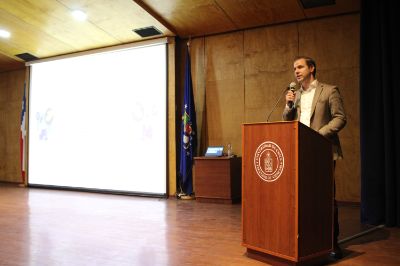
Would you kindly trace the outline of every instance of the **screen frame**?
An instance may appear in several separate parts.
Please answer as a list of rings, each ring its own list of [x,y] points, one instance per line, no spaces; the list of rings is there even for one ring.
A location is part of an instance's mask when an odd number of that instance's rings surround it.
[[[26,137],[27,141],[26,158],[26,184],[28,187],[75,191],[93,192],[109,194],[126,195],[163,198],[168,198],[170,173],[169,172],[169,124],[168,120],[169,114],[169,84],[170,80],[169,73],[169,46],[168,37],[155,39],[109,47],[101,48],[58,56],[26,62],[26,66],[28,70],[27,93],[27,106],[26,110],[27,120],[27,133]],[[138,48],[146,46],[160,45],[161,44],[165,44],[164,48],[165,50],[165,96],[165,121],[164,119],[166,133],[165,134],[166,138],[165,143],[165,193],[158,193],[135,191],[130,191],[111,189],[88,188],[84,187],[74,187],[58,185],[47,185],[31,183],[29,181],[29,154],[30,108],[29,101],[30,103],[31,75],[32,71],[31,70],[32,65],[39,63],[86,55],[104,53],[116,51],[133,48]]]

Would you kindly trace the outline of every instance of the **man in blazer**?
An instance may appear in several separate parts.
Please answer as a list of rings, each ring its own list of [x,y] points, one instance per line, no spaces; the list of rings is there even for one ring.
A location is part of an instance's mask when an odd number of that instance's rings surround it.
[[[297,120],[313,129],[330,140],[333,145],[333,154],[334,166],[337,159],[341,159],[343,156],[338,135],[337,133],[346,125],[346,117],[341,96],[338,87],[319,82],[316,78],[316,64],[313,59],[305,56],[300,56],[295,58],[294,63],[294,73],[297,81],[301,87],[297,92],[289,90],[286,95],[286,106],[283,113],[283,119],[288,121],[291,120]],[[334,250],[330,255],[336,259],[342,258],[342,252],[338,244],[339,227],[338,220],[338,210],[336,200],[334,200]]]

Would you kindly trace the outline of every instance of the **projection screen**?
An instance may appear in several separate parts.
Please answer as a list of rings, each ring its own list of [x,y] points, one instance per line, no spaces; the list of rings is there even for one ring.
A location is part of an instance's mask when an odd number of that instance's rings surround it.
[[[162,195],[166,195],[167,167],[167,66],[166,43],[159,43],[140,47],[133,47],[55,60],[31,63],[29,103],[29,138],[28,161],[28,185],[50,186]]]

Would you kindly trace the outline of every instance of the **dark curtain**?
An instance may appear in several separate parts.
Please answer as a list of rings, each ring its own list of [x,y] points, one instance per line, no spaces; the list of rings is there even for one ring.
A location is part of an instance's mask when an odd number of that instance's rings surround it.
[[[400,226],[400,110],[400,87],[397,79],[400,75],[400,67],[398,32],[399,32],[398,11],[395,7],[395,1],[367,0],[361,0],[361,9],[360,91],[361,167],[361,222],[374,225],[381,224],[388,226]]]

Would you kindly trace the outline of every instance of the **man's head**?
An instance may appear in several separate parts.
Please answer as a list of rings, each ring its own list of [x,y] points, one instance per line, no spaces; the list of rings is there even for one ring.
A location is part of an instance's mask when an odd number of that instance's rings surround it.
[[[299,83],[307,82],[307,83],[311,82],[315,79],[316,73],[316,64],[314,60],[312,58],[304,56],[299,56],[294,59],[294,73],[296,78]]]

